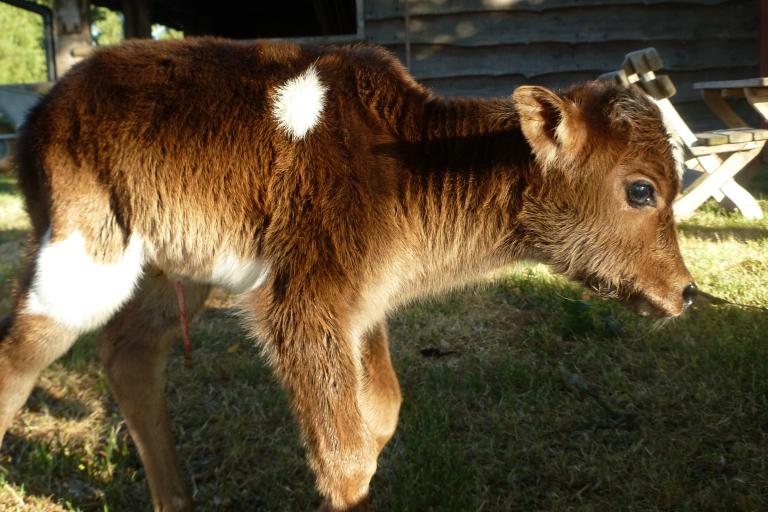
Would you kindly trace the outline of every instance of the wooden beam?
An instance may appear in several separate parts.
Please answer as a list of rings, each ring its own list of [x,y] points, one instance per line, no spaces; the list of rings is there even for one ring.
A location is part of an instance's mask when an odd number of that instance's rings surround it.
[[[763,77],[768,77],[768,0],[761,0],[760,7],[760,56],[759,54],[760,62],[760,75]]]
[[[57,76],[61,76],[71,67],[81,59],[74,55],[80,47],[91,47],[90,15],[90,0],[53,0],[53,18],[55,56]]]
[[[761,77],[768,77],[768,0],[760,0],[760,23],[759,56],[759,71]],[[762,117],[759,124],[764,128],[768,128],[768,122],[766,119],[767,112],[760,112]],[[765,150],[761,158],[763,162],[768,161],[768,150]]]
[[[122,9],[124,17],[124,36],[126,39],[133,38],[151,38],[152,34],[152,0],[122,0]]]

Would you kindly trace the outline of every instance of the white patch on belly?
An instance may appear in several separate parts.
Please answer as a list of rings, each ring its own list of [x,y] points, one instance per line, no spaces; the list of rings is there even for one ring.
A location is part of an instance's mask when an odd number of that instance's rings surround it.
[[[268,265],[257,260],[245,260],[236,255],[233,251],[230,250],[220,253],[215,257],[211,274],[211,283],[224,287],[235,293],[241,293],[251,289],[257,288],[263,284],[267,276],[269,268]]]
[[[279,126],[295,139],[301,139],[313,128],[318,124],[324,105],[326,88],[321,82],[316,68],[313,64],[305,70],[302,74],[287,81],[275,89],[273,104],[273,114]]]
[[[87,253],[85,240],[79,231],[74,231],[68,238],[50,244],[50,229],[44,237],[38,252],[35,272],[26,302],[25,313],[43,315],[62,325],[78,332],[86,332],[97,328],[106,323],[131,296],[141,275],[145,259],[143,242],[137,234],[132,235],[122,255],[113,263],[101,263],[96,261]]]

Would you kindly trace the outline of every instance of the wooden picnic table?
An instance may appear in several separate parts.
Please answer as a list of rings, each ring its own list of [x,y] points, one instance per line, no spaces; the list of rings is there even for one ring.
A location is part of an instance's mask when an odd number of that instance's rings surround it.
[[[768,77],[759,77],[739,80],[715,81],[693,83],[694,89],[700,90],[705,102],[714,113],[730,128],[744,128],[749,126],[732,108],[724,99],[728,97],[744,97],[753,108],[757,111],[764,121],[768,124]]]

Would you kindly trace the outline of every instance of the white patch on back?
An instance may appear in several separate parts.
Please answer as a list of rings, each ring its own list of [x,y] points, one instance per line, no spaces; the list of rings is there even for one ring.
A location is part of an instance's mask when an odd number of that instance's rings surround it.
[[[273,103],[273,114],[279,126],[295,139],[302,139],[319,121],[324,105],[326,88],[321,82],[316,68],[313,64],[300,75],[287,81],[283,84],[276,88]]]
[[[268,272],[268,265],[254,260],[244,260],[237,256],[233,251],[229,250],[218,254],[215,258],[211,272],[211,283],[225,287],[235,293],[241,293],[245,291],[259,287],[266,279]]]
[[[26,302],[25,313],[47,316],[62,325],[78,332],[86,332],[97,328],[106,323],[131,296],[141,275],[145,259],[143,243],[140,237],[134,234],[120,257],[113,263],[98,263],[86,252],[86,245],[82,233],[75,231],[66,239],[50,244],[50,229],[43,239],[37,257],[35,273]]]

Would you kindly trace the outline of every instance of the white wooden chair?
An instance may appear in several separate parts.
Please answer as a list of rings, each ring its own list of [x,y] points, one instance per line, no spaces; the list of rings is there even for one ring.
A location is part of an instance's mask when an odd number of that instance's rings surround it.
[[[690,215],[711,196],[720,202],[726,197],[735,204],[745,218],[758,219],[763,218],[763,212],[754,198],[732,178],[760,153],[768,139],[768,130],[751,128],[724,129],[694,134],[668,99],[677,92],[669,76],[655,74],[664,67],[660,56],[654,48],[648,48],[626,54],[621,69],[599,76],[625,86],[636,84],[651,96],[662,112],[667,129],[681,141],[685,155],[685,167],[701,173],[699,177],[683,190],[673,206],[677,217],[684,218]]]

